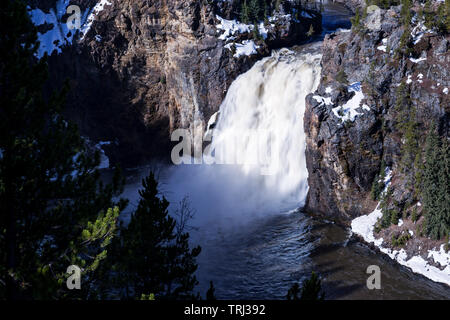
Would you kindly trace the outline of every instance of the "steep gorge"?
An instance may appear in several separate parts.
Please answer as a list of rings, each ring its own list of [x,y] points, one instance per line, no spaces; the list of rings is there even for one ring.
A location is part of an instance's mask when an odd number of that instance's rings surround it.
[[[427,136],[435,132],[442,141],[449,140],[449,125],[450,99],[448,95],[450,74],[449,35],[425,26],[418,14],[421,5],[414,3],[412,18],[407,27],[402,23],[403,15],[401,6],[377,10],[369,14],[350,30],[338,32],[325,37],[322,49],[322,80],[317,91],[308,96],[304,121],[307,134],[307,148],[306,153],[310,189],[305,210],[350,225],[353,219],[366,214],[377,216],[376,206],[380,208],[381,219],[366,226],[372,238],[379,239],[383,246],[404,254],[403,262],[415,257],[420,257],[443,272],[448,272],[449,261],[433,259],[431,252],[448,246],[445,236],[438,240],[432,240],[426,233],[427,212],[424,207],[423,167],[426,163],[424,150]],[[385,193],[375,200],[373,195],[380,177],[388,176]],[[448,183],[441,188],[449,188]]]
[[[306,34],[311,25],[317,33],[321,30],[320,14],[311,12],[297,19],[284,13],[283,6],[270,22],[259,28],[267,34],[256,40],[252,30],[242,32],[235,30],[227,37],[220,37],[229,30],[218,29],[220,18],[229,19],[228,23],[235,21],[237,15],[233,1],[198,1],[176,0],[142,1],[110,1],[74,0],[69,3],[78,5],[84,14],[98,3],[103,3],[102,9],[95,16],[88,32],[70,45],[64,46],[61,54],[53,53],[50,58],[50,89],[59,86],[68,77],[72,89],[68,98],[68,117],[79,125],[82,134],[95,141],[113,141],[112,145],[105,147],[112,163],[119,162],[128,167],[142,164],[155,157],[167,160],[170,155],[170,132],[179,128],[188,128],[193,132],[193,123],[199,123],[205,126],[211,115],[217,111],[230,85],[236,77],[246,71],[259,59],[270,54],[271,49],[299,43],[307,38]],[[255,52],[237,57],[229,44],[231,40],[236,42],[256,41]],[[55,6],[53,1],[30,1],[31,7],[47,12]],[[68,0],[58,0],[57,4],[69,4]],[[68,18],[68,14],[61,16],[61,24]],[[47,25],[40,25],[39,29],[46,31]]]
[[[295,44],[305,40],[309,26],[320,32],[320,15],[309,12],[299,20],[280,12],[275,23],[266,23],[259,32],[267,30],[267,38],[257,39],[247,26],[237,25],[236,16],[229,1],[110,1],[96,16],[90,30],[83,39],[50,57],[51,87],[69,77],[72,90],[68,99],[68,117],[79,124],[82,133],[96,141],[113,141],[106,147],[112,163],[119,162],[127,166],[134,166],[155,158],[167,159],[170,154],[170,132],[178,128],[189,128],[192,133],[199,122],[204,128],[212,114],[217,112],[233,81],[253,66],[255,62],[270,54],[272,49]],[[404,116],[399,109],[400,89],[405,90],[411,102],[406,118],[413,118],[418,134],[417,143],[421,151],[433,124],[437,125],[439,137],[447,140],[449,136],[449,36],[425,27],[420,19],[412,19],[410,32],[402,23],[402,10],[400,6],[365,14],[359,25],[325,36],[322,46],[322,78],[317,90],[306,98],[304,121],[309,190],[305,210],[315,215],[319,214],[348,226],[356,217],[373,212],[379,203],[371,194],[374,183],[386,168],[391,171],[390,196],[385,205],[389,212],[395,212],[402,221],[377,232],[392,247],[396,247],[393,240],[411,232],[415,235],[405,246],[407,257],[420,256],[441,268],[439,264],[429,259],[428,252],[444,244],[444,240],[436,241],[423,236],[418,228],[425,220],[421,199],[410,184],[415,181],[414,169],[404,170],[405,135],[399,128]],[[239,54],[236,45],[253,42],[251,53]],[[93,7],[98,1],[73,1],[83,7]],[[346,5],[355,10],[362,1],[352,1]],[[409,32],[409,38],[406,51],[402,39]],[[412,221],[413,210],[419,216],[419,221]],[[38,1],[43,10],[52,6]],[[236,30],[248,29],[229,34],[230,29]]]

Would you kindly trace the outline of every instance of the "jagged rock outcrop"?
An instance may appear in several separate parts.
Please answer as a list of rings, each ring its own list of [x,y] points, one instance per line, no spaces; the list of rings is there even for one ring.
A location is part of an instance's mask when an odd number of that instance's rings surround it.
[[[72,45],[64,47],[61,54],[54,53],[50,59],[51,82],[48,86],[52,89],[68,77],[72,89],[68,98],[68,117],[79,125],[82,134],[88,136],[95,141],[106,140],[115,142],[106,149],[113,162],[119,161],[126,166],[134,166],[155,157],[170,158],[170,131],[179,128],[189,128],[192,133],[194,125],[205,126],[210,116],[217,111],[232,81],[240,74],[248,70],[255,61],[268,54],[272,48],[294,44],[304,40],[311,24],[316,32],[320,32],[321,26],[320,14],[316,13],[298,19],[280,13],[278,18],[261,28],[267,33],[265,40],[255,40],[252,31],[233,34],[235,42],[255,41],[255,53],[235,57],[235,50],[220,36],[226,31],[218,29],[219,17],[230,19],[237,18],[228,1],[202,1],[170,0],[164,1],[102,0],[102,10],[97,13],[89,30],[82,39],[78,38]],[[91,0],[77,0],[70,3],[79,5],[84,12],[99,2]],[[44,11],[52,8],[51,2],[33,0],[30,5],[40,7]],[[60,21],[65,21],[68,15],[64,15]]]
[[[436,125],[440,141],[450,140],[449,128],[450,100],[448,93],[450,85],[449,50],[450,37],[448,33],[436,31],[425,26],[419,15],[414,15],[407,29],[399,6],[386,10],[378,10],[368,15],[360,25],[354,25],[351,31],[343,31],[326,36],[323,44],[322,77],[318,90],[307,97],[304,124],[307,135],[306,156],[310,188],[305,209],[311,213],[318,214],[352,227],[355,236],[361,238],[400,263],[436,281],[448,283],[449,257],[445,250],[449,247],[448,236],[443,235],[440,240],[431,238],[426,228],[431,214],[424,209],[424,188],[431,188],[423,184],[426,161],[424,154],[426,138]]]
[[[408,182],[412,173],[400,171],[404,138],[397,128],[401,120],[396,106],[399,85],[403,82],[411,96],[411,110],[415,109],[421,149],[432,122],[437,123],[441,137],[449,137],[449,123],[450,101],[448,94],[450,72],[448,68],[450,57],[448,50],[450,38],[432,31],[420,25],[419,21],[413,22],[409,55],[398,55],[404,30],[400,17],[401,6],[376,12],[379,18],[369,14],[359,32],[356,27],[350,32],[339,32],[326,37],[323,44],[322,81],[317,91],[307,97],[307,107],[304,121],[307,134],[307,159],[310,191],[307,202],[307,210],[320,213],[348,224],[352,218],[373,211],[377,203],[371,199],[370,193],[373,182],[383,162],[393,170],[392,188],[395,205],[406,210],[412,197]]]

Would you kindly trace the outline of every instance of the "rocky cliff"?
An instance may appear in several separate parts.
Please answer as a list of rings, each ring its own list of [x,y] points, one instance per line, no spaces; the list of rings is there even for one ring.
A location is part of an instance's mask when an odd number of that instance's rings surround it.
[[[426,26],[419,13],[421,5],[411,7],[411,17],[405,24],[401,6],[378,10],[362,17],[358,25],[354,24],[351,31],[342,31],[326,36],[323,44],[322,79],[318,90],[307,97],[307,108],[304,120],[307,137],[307,149],[306,153],[310,188],[306,209],[348,225],[358,216],[371,213],[379,205],[381,217],[365,227],[375,232],[372,238],[386,239],[383,245],[392,248],[405,247],[408,256],[421,255],[427,258],[428,251],[447,242],[430,240],[426,235],[423,205],[424,193],[422,179],[426,138],[433,130],[442,141],[449,139],[449,123],[450,101],[448,93],[450,82],[450,55],[448,50],[450,38],[448,34]]]
[[[176,0],[145,1],[91,0],[58,0],[55,5],[53,1],[30,1],[32,11],[41,34],[49,31],[49,22],[40,21],[39,16],[51,14],[56,15],[54,30],[66,33],[59,37],[56,49],[47,50],[50,55],[51,89],[59,85],[68,77],[72,89],[68,98],[68,117],[78,123],[82,134],[96,141],[113,141],[107,152],[113,162],[119,161],[126,166],[134,166],[155,157],[168,158],[170,154],[170,132],[179,128],[194,130],[194,125],[205,127],[211,115],[217,111],[231,83],[237,76],[250,68],[255,61],[268,54],[272,48],[295,44],[306,39],[311,25],[316,33],[321,31],[320,14],[309,11],[300,16],[289,13],[290,7],[282,7],[257,25],[239,23],[236,5],[240,1],[198,1]],[[70,15],[65,13],[65,8],[73,4],[81,7],[82,21],[80,31],[65,31],[65,22]]]
[[[403,82],[410,88],[412,105],[416,110],[416,116],[423,137],[433,121],[438,124],[441,135],[448,135],[449,103],[448,88],[450,84],[448,66],[450,55],[448,51],[450,37],[437,34],[429,30],[423,30],[412,36],[413,40],[411,55],[401,57],[394,55],[399,48],[404,28],[400,22],[400,7],[395,7],[389,10],[381,10],[381,25],[371,24],[371,14],[366,18],[364,31],[343,31],[326,36],[323,44],[322,79],[319,89],[307,97],[307,112],[305,116],[305,125],[308,136],[307,151],[311,190],[308,203],[309,208],[328,214],[339,213],[345,220],[373,209],[374,203],[368,199],[373,180],[379,172],[383,159],[387,166],[395,169],[399,164],[403,141],[396,127],[398,113],[395,107],[397,101],[399,85]]]

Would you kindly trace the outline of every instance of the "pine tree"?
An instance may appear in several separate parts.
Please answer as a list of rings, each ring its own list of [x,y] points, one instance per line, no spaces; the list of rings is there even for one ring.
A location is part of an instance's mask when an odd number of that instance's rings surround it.
[[[447,22],[448,18],[447,17],[448,15],[445,3],[441,3],[438,8],[437,11],[437,15],[435,23],[437,29],[441,34],[445,34],[450,30],[448,27]]]
[[[213,281],[210,281],[210,287],[207,292],[206,295],[206,300],[211,301],[212,301],[216,300],[215,293],[215,289],[213,283]]]
[[[322,288],[321,281],[315,272],[312,272],[311,278],[307,280],[304,282],[302,287],[300,300],[307,300],[311,301],[320,300],[324,300],[324,293],[322,292]]]
[[[432,9],[432,1],[430,0],[426,0],[424,8],[425,26],[428,28],[432,28],[433,26],[434,21],[435,17],[433,12]]]
[[[356,8],[355,15],[352,19],[351,17],[352,27],[352,28],[355,32],[359,32],[362,28],[361,15],[360,9],[358,8]]]
[[[136,210],[132,215],[129,225],[121,229],[121,236],[115,243],[115,255],[111,256],[111,262],[116,261],[115,271],[116,277],[114,281],[122,291],[125,298],[139,299],[142,295],[154,294],[157,299],[186,299],[195,298],[192,292],[197,281],[194,275],[197,268],[196,257],[200,254],[201,248],[197,246],[191,250],[189,246],[189,234],[176,229],[176,222],[168,213],[169,202],[164,198],[159,199],[158,184],[152,173],[143,180],[143,189],[139,191],[141,199]]]
[[[250,2],[248,8],[250,22],[257,23],[259,20],[261,16],[261,6],[259,2],[259,0],[249,0]]]
[[[448,143],[445,139],[441,144],[439,137],[436,133],[436,127],[433,125],[427,137],[425,153],[425,162],[423,192],[423,198],[426,221],[425,229],[428,236],[434,239],[441,239],[446,237],[450,231],[449,192],[449,163],[450,159]]]
[[[247,0],[244,0],[244,1],[241,7],[241,15],[240,19],[242,22],[247,24],[248,23],[250,19],[249,14],[249,9],[247,4]]]
[[[5,250],[0,250],[0,296],[9,299],[28,298],[41,299],[90,297],[90,290],[99,279],[95,277],[95,271],[106,255],[109,244],[114,234],[119,210],[126,204],[122,201],[116,203],[111,199],[120,193],[122,184],[117,174],[112,184],[103,185],[96,167],[99,163],[99,154],[89,157],[83,140],[79,135],[74,125],[64,120],[61,114],[67,87],[46,100],[42,94],[42,87],[47,78],[47,56],[37,62],[34,54],[38,51],[37,32],[28,15],[25,3],[18,0],[4,0],[0,6],[0,170],[0,205],[2,212],[0,219],[0,244]],[[77,293],[68,292],[65,284],[67,266],[78,265],[82,270],[82,290]]]
[[[287,296],[286,294],[286,299],[289,300],[299,300],[300,288],[299,284],[297,283],[295,283],[288,291]]]
[[[409,118],[406,124],[404,135],[404,143],[402,147],[402,160],[403,168],[409,171],[412,167],[417,154],[418,154],[419,144],[419,139],[416,120],[416,112],[414,107],[410,108]]]
[[[417,151],[416,157],[414,163],[414,171],[415,175],[414,180],[414,185],[415,193],[414,195],[416,199],[419,199],[421,193],[422,193],[423,178],[424,164],[423,166],[422,154],[421,149],[418,153]]]
[[[381,163],[380,172],[376,175],[374,180],[372,184],[371,192],[371,196],[373,200],[379,200],[382,193],[385,187],[385,183],[384,181],[386,174],[386,165],[384,159]]]
[[[290,288],[286,297],[289,300],[302,300],[311,301],[324,300],[325,295],[322,290],[322,286],[321,281],[315,272],[312,272],[311,277],[303,282],[301,290],[297,282]]]
[[[395,119],[396,121],[396,127],[402,137],[404,142],[401,148],[402,158],[400,168],[403,172],[409,172],[413,167],[416,157],[419,152],[419,141],[418,124],[416,118],[416,109],[412,104],[409,89],[403,80],[397,90],[395,110],[397,114]]]
[[[253,36],[255,40],[261,40],[262,38],[261,34],[260,33],[258,24],[255,22],[253,26]]]
[[[438,219],[436,230],[432,235],[434,238],[443,239],[449,236],[450,232],[450,149],[448,140],[444,137],[442,140],[440,152],[440,159],[438,175],[439,178],[438,183],[438,190],[437,199],[439,208]]]
[[[450,0],[445,0],[445,16],[444,20],[445,22],[445,28],[447,33],[450,32]]]
[[[410,45],[411,43],[411,31],[410,26],[405,26],[402,35],[400,39],[400,43],[396,51],[395,57],[398,59],[404,56],[406,57],[410,55],[411,51]]]
[[[412,0],[401,0],[402,6],[401,13],[402,21],[405,26],[409,26],[411,23],[412,15],[411,10],[412,4]]]

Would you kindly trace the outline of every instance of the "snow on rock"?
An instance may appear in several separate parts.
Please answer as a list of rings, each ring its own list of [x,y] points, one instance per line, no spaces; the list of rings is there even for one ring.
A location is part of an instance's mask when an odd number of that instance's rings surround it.
[[[242,23],[241,23],[235,20],[229,20],[219,17],[221,16],[216,15],[216,17],[220,22],[220,24],[216,25],[218,32],[220,32],[219,30],[225,31],[219,36],[220,41],[221,40],[229,40],[230,38],[231,37],[237,33],[246,33],[251,31],[253,26]]]
[[[332,105],[333,104],[331,98],[329,97],[325,97],[327,98],[318,95],[314,95],[313,98],[314,99],[318,102],[322,104],[328,105]]]
[[[425,57],[421,58],[415,59],[414,58],[410,58],[410,61],[414,63],[420,63],[421,61],[425,61],[428,59]]]
[[[102,146],[111,144],[112,143],[108,141],[104,142],[101,141],[95,146],[96,148],[100,153],[100,163],[98,167],[96,168],[101,169],[108,169],[110,166],[109,158],[106,156],[105,152],[102,147]]]
[[[428,251],[428,258],[432,258],[435,262],[441,264],[439,265],[444,266],[448,267],[446,268],[449,272],[449,277],[450,275],[450,251],[448,252],[445,251],[444,244],[442,244],[439,250],[440,251],[434,250],[432,250]]]
[[[228,20],[216,15],[216,17],[220,22],[216,27],[218,32],[222,32],[219,39],[229,43],[224,46],[231,51],[233,46],[236,50],[235,51],[234,57],[238,58],[242,56],[249,56],[257,53],[258,47],[253,40],[245,40],[241,43],[229,42],[234,39],[236,34],[248,33],[254,30],[254,26],[242,23],[236,20]],[[259,33],[263,39],[267,39],[269,31],[265,28],[264,22],[260,22],[258,26]]]
[[[45,13],[38,8],[34,9],[28,8],[28,13],[32,21],[35,26],[48,25],[53,27],[44,33],[38,32],[38,40],[40,44],[36,57],[40,59],[46,52],[49,56],[54,53],[61,54],[63,46],[71,45],[77,30],[74,29],[70,30],[67,21],[62,20],[66,14],[67,8],[70,4],[70,0],[57,0],[55,7],[50,9],[49,13]],[[108,0],[100,0],[92,10],[88,9],[81,15],[81,25],[80,30],[82,35],[81,40],[82,40],[89,30],[97,14],[104,9],[105,5],[112,5]]]
[[[357,115],[363,115],[356,110],[360,108],[368,111],[371,109],[366,105],[361,106],[361,102],[364,98],[364,95],[361,89],[361,82],[355,82],[348,87],[348,92],[353,92],[356,94],[345,104],[332,109],[332,111],[336,117],[342,120],[342,122],[351,121],[353,122]]]
[[[440,264],[444,269],[442,270],[432,265],[420,256],[413,256],[408,261],[406,252],[404,249],[394,250],[382,246],[383,242],[383,238],[377,239],[374,234],[374,228],[376,223],[382,216],[382,212],[379,205],[372,213],[355,218],[351,224],[351,228],[352,232],[359,235],[368,243],[372,243],[380,249],[380,251],[386,254],[391,258],[396,260],[400,264],[410,268],[413,272],[421,274],[430,279],[437,282],[441,282],[450,285],[450,252],[445,252],[444,245],[441,246],[439,251],[435,250],[428,250],[428,259],[432,258],[435,262]],[[388,174],[386,175],[385,182],[385,188],[383,193],[387,191],[392,177],[392,171],[387,169]],[[400,219],[399,225],[403,224]],[[412,231],[408,232],[413,235]]]
[[[109,6],[113,4],[107,0],[100,0],[92,10],[84,21],[81,31],[82,35],[81,40],[83,40],[89,31],[96,17],[99,13],[105,9],[105,6]]]
[[[411,75],[408,75],[407,81],[406,82],[407,84],[411,84],[412,82]]]
[[[450,253],[446,253],[444,249],[444,245],[441,246],[440,251],[432,250],[428,251],[428,258],[432,258],[443,267],[446,267],[442,270],[429,264],[430,263],[420,256],[414,256],[407,260],[407,255],[405,249],[393,250],[382,246],[383,242],[382,238],[376,240],[374,233],[374,227],[378,220],[383,215],[378,206],[372,213],[357,218],[352,221],[351,227],[353,232],[361,236],[367,243],[372,243],[380,249],[380,251],[384,253],[402,265],[410,268],[413,272],[421,274],[434,281],[445,283],[450,285]],[[411,230],[410,232],[411,236],[413,234]]]
[[[402,226],[404,222],[403,221],[402,219],[399,219],[398,224],[398,226]]]
[[[382,216],[382,211],[378,206],[373,212],[367,215],[364,215],[354,219],[351,224],[352,233],[353,232],[363,237],[365,241],[370,243],[374,243],[378,246],[382,244],[383,239],[376,239],[374,235],[374,228],[376,223]]]
[[[71,44],[73,39],[73,30],[70,31],[66,23],[61,21],[62,17],[65,15],[67,6],[69,5],[69,0],[58,0],[56,3],[56,11],[53,7],[48,14],[39,9],[35,9],[31,10],[28,6],[28,13],[34,25],[39,26],[46,24],[47,25],[52,26],[52,28],[44,33],[38,32],[37,36],[40,43],[40,46],[36,54],[36,58],[42,58],[46,52],[49,55],[56,51],[57,55],[62,52],[61,48],[65,45]]]
[[[419,79],[417,80],[419,83],[423,83],[423,75],[424,74],[420,73],[417,78]]]
[[[446,87],[447,88],[444,88],[442,92],[447,95],[449,91],[450,90]]]
[[[386,51],[387,49],[387,38],[384,38],[382,41],[383,45],[377,47],[378,50],[385,52],[388,52]]]
[[[336,33],[347,33],[351,32],[351,29],[338,28],[336,31]]]
[[[259,31],[259,33],[264,40],[266,40],[268,36],[268,31],[265,26],[264,23],[265,22],[261,22],[258,27]]]
[[[235,58],[238,58],[242,56],[249,56],[253,54],[256,54],[259,47],[260,46],[257,46],[253,40],[244,40],[241,44],[239,43],[235,43],[236,52],[234,55]]]
[[[411,22],[414,26],[411,32],[411,36],[413,37],[413,43],[414,45],[418,43],[426,33],[434,33],[434,31],[430,29],[427,28],[424,24],[424,20],[417,22],[417,18],[418,17],[414,16]]]

